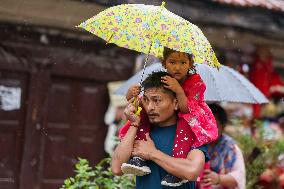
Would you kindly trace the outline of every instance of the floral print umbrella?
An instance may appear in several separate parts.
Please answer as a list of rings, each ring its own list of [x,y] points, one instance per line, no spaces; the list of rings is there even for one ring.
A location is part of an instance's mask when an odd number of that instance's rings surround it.
[[[139,4],[124,4],[111,7],[101,12],[95,16],[85,21],[78,26],[107,41],[107,43],[113,43],[119,46],[147,54],[153,55],[162,59],[164,46],[177,51],[189,53],[194,55],[194,62],[203,63],[215,67],[219,67],[220,65],[210,44],[200,29],[195,25],[166,9],[163,2],[162,6],[158,6]]]

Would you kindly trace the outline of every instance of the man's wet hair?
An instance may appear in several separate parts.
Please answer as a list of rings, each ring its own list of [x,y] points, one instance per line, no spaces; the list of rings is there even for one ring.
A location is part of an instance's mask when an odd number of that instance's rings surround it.
[[[209,104],[209,107],[214,115],[215,119],[219,121],[220,124],[224,127],[225,127],[228,121],[227,113],[226,112],[224,108],[223,109],[220,105],[213,103],[215,104]]]
[[[164,87],[165,84],[161,82],[161,77],[167,76],[171,76],[166,72],[162,71],[157,71],[159,72],[154,72],[147,77],[142,83],[142,87],[144,90],[144,91],[151,88],[159,88],[163,89],[165,93],[167,93],[171,95],[175,98],[176,96],[176,94],[171,90]]]

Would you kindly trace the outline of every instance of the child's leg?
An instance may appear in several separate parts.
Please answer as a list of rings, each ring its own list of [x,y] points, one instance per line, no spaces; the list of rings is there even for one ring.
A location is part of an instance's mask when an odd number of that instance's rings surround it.
[[[142,176],[151,173],[151,171],[149,167],[147,165],[144,159],[143,159],[139,157],[135,156],[136,157],[132,157],[128,162],[122,164],[121,168],[123,173],[128,174],[133,174],[137,176]],[[145,112],[141,112],[141,121],[139,126],[138,129],[135,140],[146,140],[146,133],[149,133],[150,129],[150,124],[148,120],[147,116]],[[129,124],[127,131],[128,130],[130,126],[130,121]]]
[[[146,133],[149,133],[150,129],[150,123],[146,114],[146,112],[142,111],[140,115],[141,115],[141,119],[140,124],[138,128],[138,129],[135,140],[146,140]]]
[[[179,117],[177,124],[176,134],[174,142],[173,151],[173,157],[178,158],[186,158],[190,150],[190,149],[196,138],[193,132],[187,122],[184,118]]]

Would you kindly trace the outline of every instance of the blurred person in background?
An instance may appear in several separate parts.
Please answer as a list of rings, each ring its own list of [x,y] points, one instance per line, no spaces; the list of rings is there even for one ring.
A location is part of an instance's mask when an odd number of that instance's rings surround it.
[[[268,189],[272,188],[279,189],[283,189],[284,187],[284,151],[278,156],[277,161],[275,164],[268,166],[268,167],[260,176],[259,183],[262,187],[264,189]],[[283,140],[284,126],[284,111],[277,116],[276,117],[277,123],[279,124],[279,128],[281,133],[281,136],[277,139],[279,140]],[[280,135],[280,133],[277,134]]]
[[[201,176],[200,187],[202,189],[208,188],[217,189],[245,189],[245,182],[246,184],[245,175],[245,167],[243,155],[235,140],[223,133],[226,126],[228,120],[227,115],[224,109],[220,106],[216,104],[211,104],[209,106],[213,113],[217,122],[219,133],[217,141],[213,142],[209,145],[210,165],[210,169],[205,169],[203,175]]]
[[[273,73],[273,60],[272,55],[268,47],[263,45],[258,45],[256,48],[255,53],[253,59],[254,59],[250,69],[249,78],[252,83],[268,98],[270,98],[270,93],[269,91],[271,84]],[[260,117],[261,109],[261,105],[255,104],[257,105],[253,105],[253,118],[258,118]]]
[[[126,121],[125,122],[124,110],[127,103],[127,102],[124,96],[121,96],[113,94],[116,89],[121,86],[122,82],[120,81],[116,81],[118,82],[109,82],[107,86],[109,91],[110,101],[110,103],[107,111],[104,118],[105,124],[108,125],[108,131],[105,139],[104,146],[105,152],[111,155],[112,155],[114,149],[117,143],[118,129],[119,131],[120,127],[124,125]]]

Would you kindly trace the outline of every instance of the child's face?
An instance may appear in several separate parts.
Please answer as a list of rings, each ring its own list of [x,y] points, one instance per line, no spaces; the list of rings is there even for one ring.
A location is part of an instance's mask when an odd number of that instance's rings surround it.
[[[188,70],[193,66],[193,62],[191,62],[186,53],[180,52],[172,52],[163,63],[164,66],[167,70],[170,75],[174,78],[179,81],[183,81],[186,77],[188,73]]]

